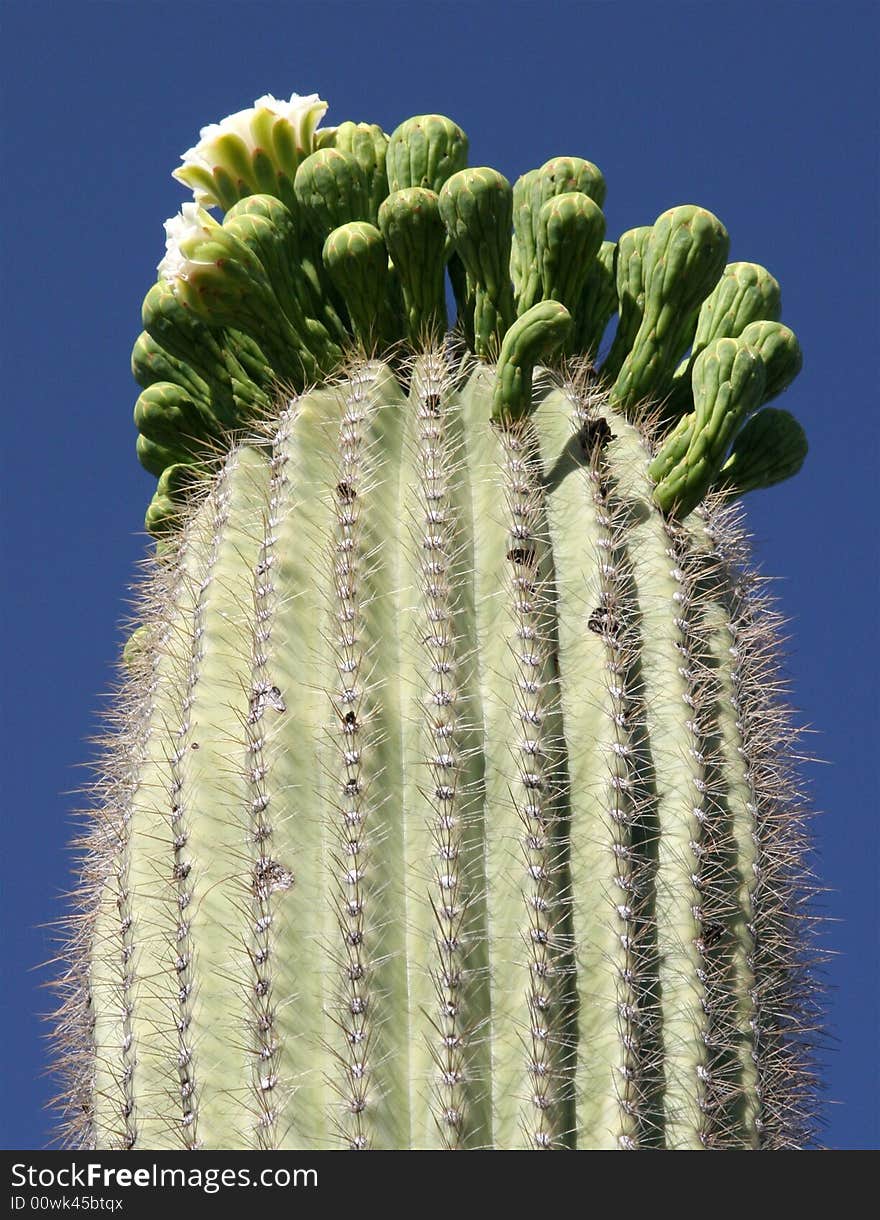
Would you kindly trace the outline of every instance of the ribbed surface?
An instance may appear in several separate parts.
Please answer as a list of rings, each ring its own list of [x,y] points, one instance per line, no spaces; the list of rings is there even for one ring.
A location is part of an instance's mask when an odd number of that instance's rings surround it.
[[[785,719],[761,694],[769,631],[739,577],[730,524],[705,510],[673,526],[651,507],[645,443],[594,391],[542,385],[531,421],[507,432],[489,426],[493,371],[481,366],[464,385],[439,353],[418,359],[405,391],[384,365],[361,365],[343,382],[290,403],[267,446],[236,451],[149,586],[146,608],[153,644],[129,683],[125,728],[110,756],[91,972],[96,1060],[94,1128],[82,1138],[100,1147],[601,1148],[792,1147],[805,1133],[802,995],[786,974],[798,957],[789,933],[799,884],[783,774],[767,757],[786,738]]]

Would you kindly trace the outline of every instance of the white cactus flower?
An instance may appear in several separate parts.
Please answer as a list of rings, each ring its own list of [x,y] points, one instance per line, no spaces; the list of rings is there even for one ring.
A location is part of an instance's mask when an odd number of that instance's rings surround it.
[[[304,95],[293,93],[288,101],[267,94],[255,100],[251,108],[239,111],[201,129],[199,143],[182,154],[182,165],[173,171],[173,176],[193,190],[196,203],[203,207],[229,206],[218,197],[214,173],[221,169],[237,183],[244,175],[246,184],[253,190],[259,189],[255,180],[250,182],[246,166],[257,150],[261,150],[281,171],[292,177],[300,160],[314,151],[314,134],[329,105],[316,94]],[[296,151],[291,162],[289,150],[292,144]],[[280,123],[283,132],[275,132]],[[229,136],[234,143],[230,148]]]
[[[164,222],[166,237],[166,252],[157,269],[160,280],[187,279],[189,265],[193,262],[181,249],[190,238],[203,236],[212,228],[220,227],[214,219],[196,202],[183,203],[179,213]]]

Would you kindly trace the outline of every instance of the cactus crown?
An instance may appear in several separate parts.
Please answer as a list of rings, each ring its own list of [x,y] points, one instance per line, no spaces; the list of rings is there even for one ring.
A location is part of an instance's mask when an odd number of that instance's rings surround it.
[[[157,536],[173,528],[192,478],[226,443],[268,409],[280,386],[293,393],[333,376],[354,347],[366,354],[391,353],[438,339],[447,332],[446,272],[458,308],[454,332],[461,349],[497,366],[492,419],[506,425],[529,412],[534,365],[579,356],[596,361],[607,325],[616,312],[619,321],[610,348],[594,374],[616,408],[633,421],[655,411],[654,502],[668,515],[683,519],[712,488],[730,498],[794,475],[807,454],[804,432],[788,411],[759,409],[786,388],[802,366],[797,339],[780,321],[780,285],[762,265],[727,262],[729,235],[715,215],[694,205],[673,206],[650,224],[605,240],[605,180],[596,165],[579,157],[554,157],[511,184],[491,167],[467,168],[468,138],[457,124],[441,115],[415,115],[388,136],[376,125],[350,122],[320,129],[326,102],[294,94],[288,103],[269,97],[205,129],[174,175],[194,190],[195,201],[166,223],[167,251],[143,308],[144,331],[133,349],[133,373],[144,389],[135,407],[140,461],[160,479],[145,524]],[[204,209],[216,206],[227,210],[221,224]]]

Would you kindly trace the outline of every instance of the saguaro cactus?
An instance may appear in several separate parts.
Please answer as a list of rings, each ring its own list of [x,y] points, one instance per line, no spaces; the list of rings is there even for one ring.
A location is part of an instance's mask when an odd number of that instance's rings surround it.
[[[134,353],[139,458],[159,479],[146,524],[157,541],[141,594],[85,859],[82,920],[71,957],[62,1039],[68,1044],[70,1142],[103,1148],[789,1148],[809,1141],[813,1118],[811,985],[803,935],[802,812],[792,778],[791,727],[776,698],[775,617],[747,561],[736,496],[796,473],[807,445],[789,413],[761,405],[784,390],[801,366],[797,339],[779,320],[779,285],[762,266],[727,262],[727,230],[704,208],[679,205],[614,242],[605,238],[603,175],[585,159],[557,156],[512,185],[494,168],[467,168],[467,139],[456,123],[435,114],[406,120],[390,137],[367,123],[318,128],[325,103],[295,95],[288,104],[269,98],[205,131],[176,174],[196,192],[174,220]],[[620,322],[604,363],[596,360],[614,311]],[[448,330],[447,269],[459,314]]]

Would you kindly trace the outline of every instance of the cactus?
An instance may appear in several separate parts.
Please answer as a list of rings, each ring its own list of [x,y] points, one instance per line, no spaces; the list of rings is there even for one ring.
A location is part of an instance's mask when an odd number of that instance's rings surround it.
[[[136,350],[138,457],[160,481],[146,518],[156,549],[143,582],[84,864],[83,921],[71,954],[61,1039],[69,1044],[68,1142],[98,1148],[604,1149],[793,1148],[810,1142],[815,1116],[812,986],[804,928],[803,812],[792,777],[792,728],[775,695],[776,618],[748,561],[736,497],[796,472],[807,445],[789,412],[761,408],[801,367],[795,336],[779,322],[778,284],[762,267],[726,263],[728,233],[704,208],[679,206],[613,242],[604,240],[604,178],[583,158],[555,158],[511,185],[494,168],[467,169],[464,132],[444,116],[417,116],[388,136],[365,122],[321,130],[322,100],[294,96],[288,104],[269,98],[205,131],[177,174],[197,195],[173,222]],[[620,323],[605,363],[596,364],[598,341],[615,309]],[[447,332],[446,266],[460,310]]]

